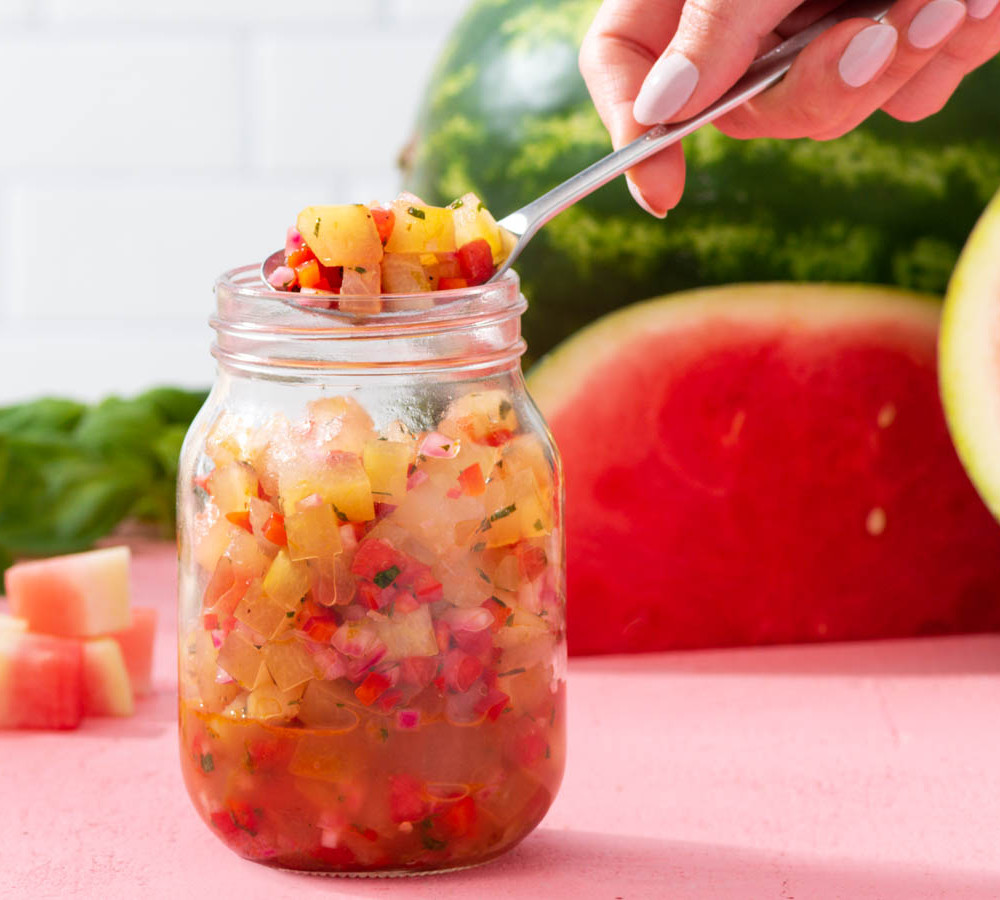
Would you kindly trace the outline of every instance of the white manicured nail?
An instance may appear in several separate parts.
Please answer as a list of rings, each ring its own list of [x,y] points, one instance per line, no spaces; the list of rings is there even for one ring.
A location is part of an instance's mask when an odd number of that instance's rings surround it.
[[[657,218],[662,219],[666,218],[667,212],[660,213],[654,210],[645,199],[637,187],[626,174],[626,182],[630,193],[638,205],[649,214]]]
[[[634,103],[633,115],[640,124],[652,125],[667,121],[684,106],[695,90],[700,77],[699,69],[683,53],[669,52],[659,58],[647,76]]]
[[[967,13],[970,18],[979,20],[989,17],[997,7],[999,0],[967,0]]]
[[[959,0],[933,0],[918,12],[911,22],[907,34],[908,41],[917,49],[930,49],[945,40],[966,17],[966,5]]]
[[[855,35],[848,45],[840,59],[838,66],[839,73],[842,79],[848,86],[857,88],[869,83],[878,73],[893,55],[898,41],[898,32],[892,26],[885,24],[877,24],[866,28]]]

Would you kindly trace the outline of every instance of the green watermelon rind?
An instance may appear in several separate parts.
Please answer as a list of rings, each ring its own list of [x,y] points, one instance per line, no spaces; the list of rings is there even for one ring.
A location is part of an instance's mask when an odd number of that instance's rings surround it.
[[[968,241],[950,282],[943,311],[939,345],[939,375],[942,400],[948,427],[966,471],[992,513],[1000,520],[1000,196],[999,192],[981,217]]]
[[[801,283],[783,283],[741,284],[697,289],[659,297],[631,305],[600,318],[558,346],[535,365],[528,375],[528,390],[545,416],[556,416],[566,403],[576,402],[578,389],[589,373],[597,371],[620,355],[628,356],[630,342],[646,340],[650,334],[673,331],[689,327],[704,327],[713,320],[731,323],[779,322],[787,328],[822,330],[845,322],[854,325],[904,324],[936,332],[942,307],[939,297],[882,285]]]

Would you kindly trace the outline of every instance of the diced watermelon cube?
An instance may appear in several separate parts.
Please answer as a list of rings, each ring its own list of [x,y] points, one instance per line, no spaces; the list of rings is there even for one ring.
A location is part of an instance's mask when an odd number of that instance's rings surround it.
[[[5,585],[11,613],[28,621],[29,631],[67,637],[91,637],[125,629],[130,625],[129,552],[128,547],[112,547],[83,553],[15,564],[5,574]]]
[[[0,632],[0,728],[29,728],[70,729],[78,727],[82,717],[82,667],[83,649],[79,640],[5,630]]]
[[[83,641],[83,704],[85,716],[131,716],[134,712],[133,692],[121,648],[113,637]]]
[[[111,635],[120,646],[131,683],[134,695],[138,698],[147,695],[152,691],[151,683],[152,661],[157,613],[156,609],[145,607],[132,607],[132,624],[127,628],[116,632]]]

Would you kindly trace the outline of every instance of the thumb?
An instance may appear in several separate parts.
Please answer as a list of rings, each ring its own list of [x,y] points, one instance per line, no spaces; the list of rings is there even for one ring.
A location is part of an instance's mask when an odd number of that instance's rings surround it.
[[[717,99],[741,77],[759,52],[762,40],[774,30],[798,4],[800,0],[765,0],[761,3],[742,0],[685,0],[676,33],[645,79],[633,106],[634,119],[646,126],[692,115],[705,108]]]

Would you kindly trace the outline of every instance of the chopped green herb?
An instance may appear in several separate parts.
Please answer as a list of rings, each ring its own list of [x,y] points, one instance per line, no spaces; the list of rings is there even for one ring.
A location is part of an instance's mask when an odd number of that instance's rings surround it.
[[[498,597],[494,595],[490,598],[504,608],[507,608],[507,604]]]
[[[512,626],[512,625],[514,621],[514,615],[512,612],[507,618],[505,622],[506,627],[507,626]]]
[[[501,418],[505,418],[507,414],[511,412],[512,406],[510,402],[505,399],[500,402],[499,407],[499,413]]]
[[[322,218],[318,217],[315,223],[313,231],[314,237],[318,237],[321,221]]]
[[[340,510],[334,503],[333,508],[339,521],[347,523],[348,519],[347,515]]]
[[[507,517],[516,511],[516,502],[495,512],[489,517],[489,521],[492,522]]]
[[[200,763],[202,770],[206,773],[211,773],[214,769],[214,760],[211,753],[207,753],[200,756]]]
[[[485,517],[477,530],[483,532],[488,530],[491,528],[490,519]]]
[[[551,750],[549,745],[546,746],[545,756],[546,760],[551,758]]]
[[[478,542],[472,546],[472,552],[477,552],[475,553],[481,552],[485,550],[486,546],[485,542]]]
[[[380,737],[383,742],[387,742],[389,737],[389,733],[387,728],[383,726],[380,728],[379,733]]]
[[[339,801],[338,802],[342,803],[346,801],[346,797],[343,795],[338,795],[337,800]]]
[[[402,569],[394,565],[379,572],[374,576],[373,580],[376,585],[383,589],[389,587],[400,573]]]
[[[300,705],[301,701],[300,699],[295,699],[297,700],[289,701],[288,705]]]
[[[541,609],[538,615],[541,617],[544,617],[548,615],[548,610],[543,609],[542,611]]]
[[[464,205],[464,201],[460,198],[453,201],[449,204],[449,209],[459,209]]]
[[[353,267],[355,272],[359,274],[365,274],[367,270],[363,267],[357,266],[358,267]]]
[[[550,727],[554,726],[555,722],[556,714],[556,710],[554,706],[553,707],[550,716]]]
[[[480,578],[486,582],[491,583],[488,575],[481,568],[477,568],[477,572]]]
[[[540,519],[536,519],[533,526],[536,531],[540,531],[544,530],[544,525]]]
[[[295,611],[290,611],[286,612],[286,618],[291,618],[295,616]]]
[[[409,214],[415,218],[423,220],[426,218],[425,212],[419,208],[411,206],[407,210]]]
[[[443,444],[440,448],[444,451],[448,451],[450,448],[450,444]]]
[[[421,837],[423,845],[426,849],[434,851],[442,850],[446,847],[446,843],[440,840],[434,838],[430,835],[425,833]]]
[[[497,677],[505,677],[512,676],[524,673],[527,670],[523,667],[519,667],[500,673],[499,673]]]
[[[477,212],[481,211],[485,208],[484,204],[481,200],[478,204],[477,208]]]

